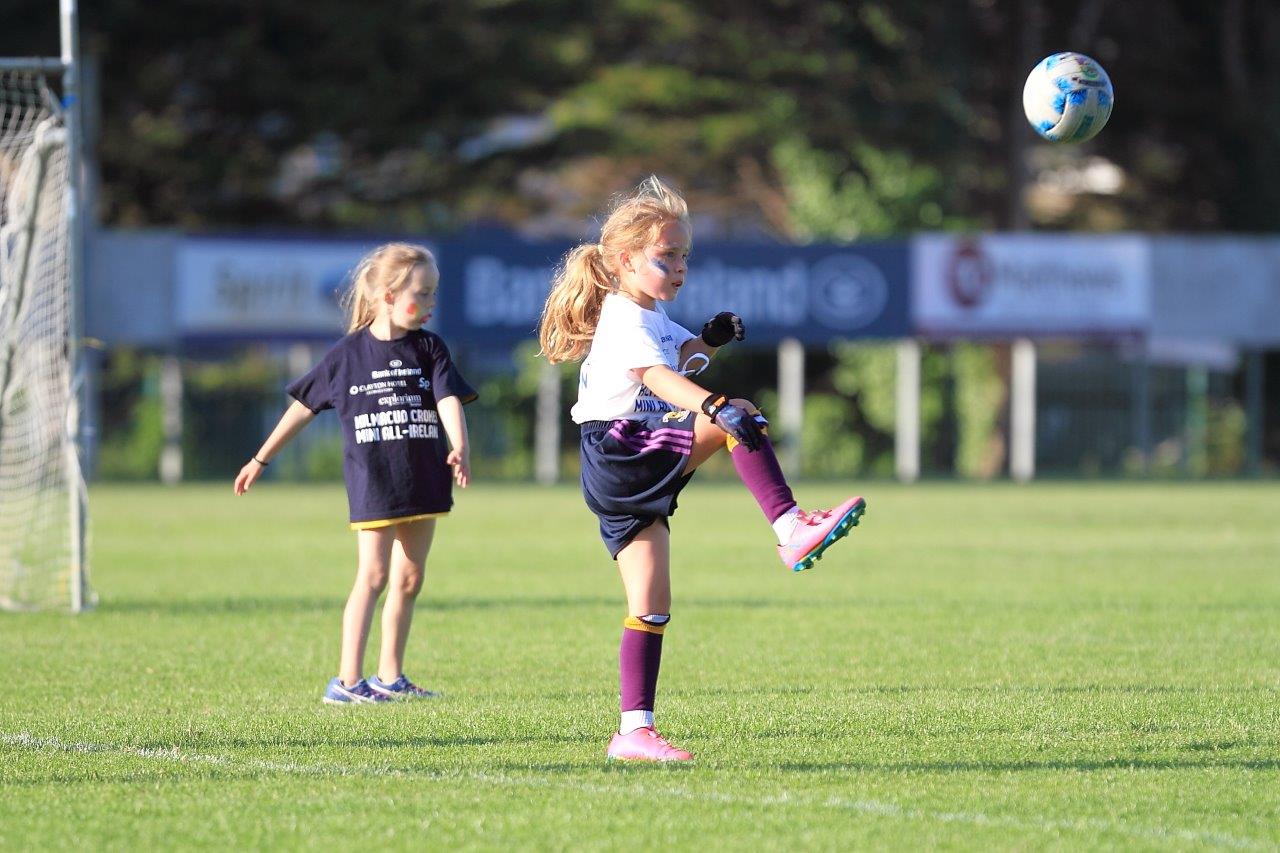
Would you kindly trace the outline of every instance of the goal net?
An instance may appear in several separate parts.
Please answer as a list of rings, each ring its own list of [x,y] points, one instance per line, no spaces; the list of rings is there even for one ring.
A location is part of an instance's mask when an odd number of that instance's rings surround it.
[[[0,609],[80,608],[90,603],[83,582],[83,486],[75,440],[79,415],[72,387],[74,347],[71,329],[73,302],[69,181],[71,176],[68,133],[58,100],[42,74],[0,69]]]

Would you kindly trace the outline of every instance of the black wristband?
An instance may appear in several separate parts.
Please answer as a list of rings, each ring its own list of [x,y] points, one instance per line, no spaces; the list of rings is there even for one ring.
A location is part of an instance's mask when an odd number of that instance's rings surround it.
[[[256,455],[251,457],[252,461],[256,462],[258,464],[263,467],[267,467],[271,463],[258,459]]]
[[[729,400],[726,395],[715,392],[713,392],[703,401],[700,408],[703,413],[714,420],[719,411],[729,404]]]

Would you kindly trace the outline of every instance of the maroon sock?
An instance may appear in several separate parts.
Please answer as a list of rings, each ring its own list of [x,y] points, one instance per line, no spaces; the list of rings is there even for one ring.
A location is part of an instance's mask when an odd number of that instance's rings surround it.
[[[622,711],[642,710],[653,711],[656,697],[656,687],[660,666],[662,643],[662,626],[650,626],[635,617],[628,617],[624,624],[619,652],[619,663]],[[631,627],[636,623],[644,625],[648,630]]]
[[[782,472],[771,443],[766,436],[758,450],[750,451],[742,443],[736,443],[731,450],[731,457],[738,475],[756,499],[768,522],[772,523],[795,506],[796,502]]]

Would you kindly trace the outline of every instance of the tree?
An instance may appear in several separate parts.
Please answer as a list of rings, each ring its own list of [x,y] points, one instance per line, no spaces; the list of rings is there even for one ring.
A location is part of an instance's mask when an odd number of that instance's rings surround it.
[[[1022,149],[1032,154],[1031,177],[1079,167],[1097,156],[1124,174],[1120,192],[1074,191],[1031,210],[1034,227],[1263,231],[1280,225],[1280,172],[1271,165],[1280,136],[1280,7],[1265,0],[1143,0],[1052,5],[1036,0],[849,2],[831,0],[684,3],[671,0],[423,0],[358,6],[336,0],[149,3],[118,0],[83,6],[83,46],[100,68],[102,219],[116,225],[434,230],[493,220],[545,232],[579,230],[606,195],[658,170],[689,190],[704,232],[806,239],[800,208],[832,203],[847,220],[832,234],[1006,223]],[[1117,108],[1108,128],[1093,142],[1075,149],[1040,144],[1017,120],[1016,104],[1031,53],[1068,48],[1088,53],[1104,63],[1117,87]],[[57,24],[45,0],[15,0],[0,40],[0,53],[57,52]]]

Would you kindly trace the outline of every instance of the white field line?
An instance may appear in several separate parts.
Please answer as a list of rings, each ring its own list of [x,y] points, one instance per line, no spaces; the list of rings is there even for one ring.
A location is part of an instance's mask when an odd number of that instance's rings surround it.
[[[329,777],[465,779],[507,786],[545,788],[614,796],[640,794],[659,800],[666,798],[758,808],[781,806],[817,808],[928,823],[949,823],[1024,830],[1053,834],[1061,831],[1086,832],[1109,832],[1156,841],[1194,843],[1244,849],[1270,847],[1257,839],[1210,831],[1135,825],[1116,820],[1094,819],[1020,818],[974,812],[953,812],[918,809],[887,801],[847,798],[836,796],[806,796],[784,793],[751,797],[674,787],[637,785],[633,780],[623,788],[538,777],[513,776],[488,772],[414,771],[390,768],[368,768],[304,764],[186,752],[173,748],[146,748],[97,743],[66,742],[56,738],[43,738],[24,733],[0,733],[0,745],[35,751],[119,755],[184,764],[305,776]]]

